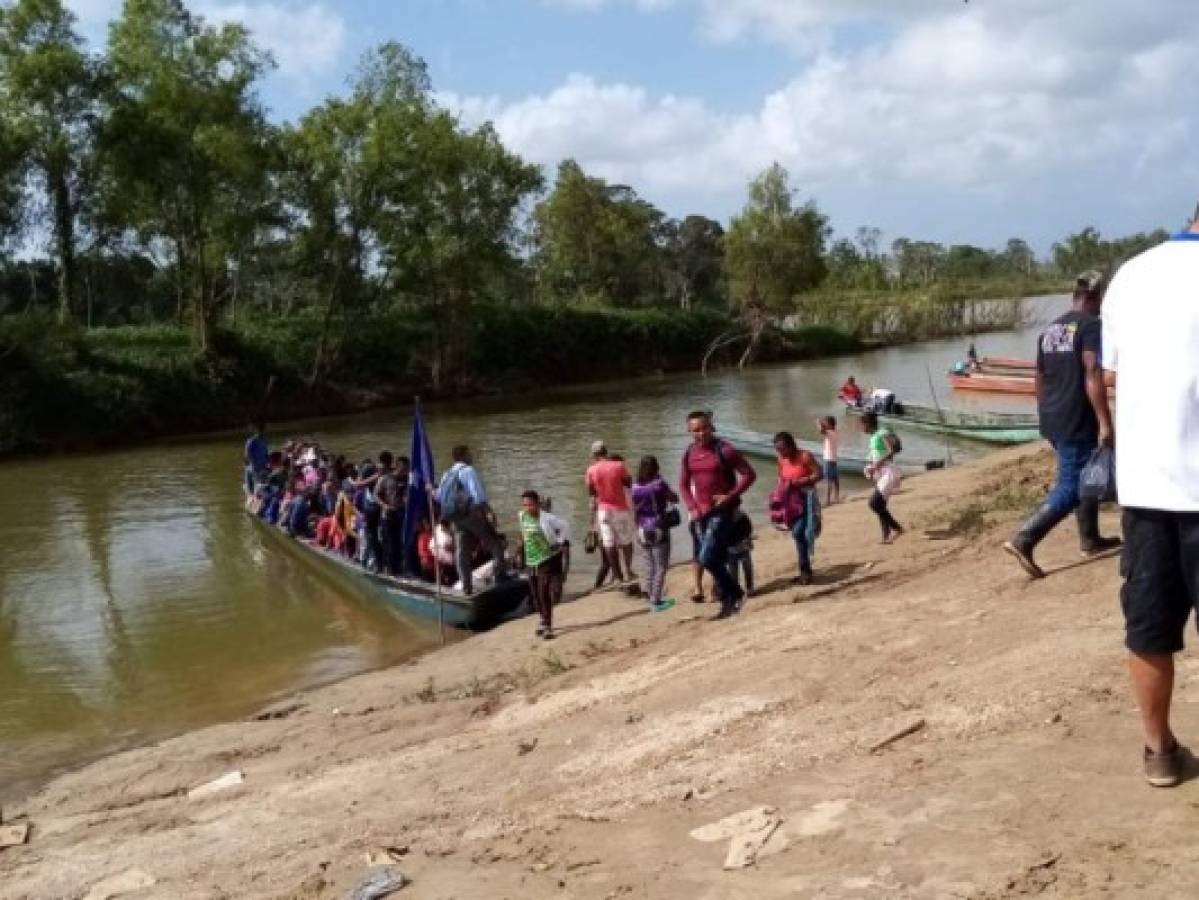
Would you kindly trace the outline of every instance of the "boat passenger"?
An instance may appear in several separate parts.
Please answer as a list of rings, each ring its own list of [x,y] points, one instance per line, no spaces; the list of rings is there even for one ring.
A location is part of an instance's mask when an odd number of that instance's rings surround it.
[[[402,574],[405,568],[405,558],[403,537],[408,478],[410,463],[406,456],[394,460],[389,451],[379,455],[382,468],[374,493],[380,509],[380,541],[382,548],[384,570],[395,577]]]
[[[245,488],[247,495],[253,496],[257,484],[263,482],[269,473],[269,463],[270,455],[267,443],[263,437],[261,427],[253,425],[244,448],[245,476]]]
[[[316,491],[311,488],[303,488],[293,499],[287,514],[287,529],[293,538],[308,539],[313,536],[313,509],[316,498]]]
[[[716,436],[710,412],[696,411],[688,415],[687,426],[693,443],[684,453],[681,467],[679,492],[692,520],[698,522],[695,556],[714,577],[722,607],[716,618],[726,618],[736,613],[744,594],[728,570],[728,549],[736,541],[734,518],[743,494],[756,480],[756,472],[740,452],[728,442]]]
[[[838,455],[839,451],[839,437],[837,431],[837,422],[835,416],[825,416],[818,420],[819,431],[823,438],[823,473],[826,484],[826,505],[831,505],[839,501],[840,488]]]
[[[880,427],[876,412],[867,412],[861,418],[862,432],[868,436],[870,463],[865,467],[864,475],[876,485],[867,504],[879,519],[882,531],[882,543],[888,544],[905,532],[887,508],[889,499],[898,488],[902,479],[901,472],[893,460],[899,451],[899,442],[893,433]]]
[[[861,407],[863,402],[863,393],[859,385],[856,383],[855,376],[850,375],[845,384],[838,390],[838,398],[847,405],[856,408]]]
[[[568,528],[562,519],[541,508],[540,496],[536,491],[528,490],[522,494],[518,519],[520,539],[518,557],[529,571],[530,594],[534,609],[539,615],[540,621],[535,635],[549,641],[554,638],[552,619],[554,606],[560,602],[565,579],[569,566],[570,541]]]
[[[730,571],[735,583],[744,590],[745,596],[749,597],[753,595],[755,588],[753,557],[753,526],[744,510],[738,510],[733,523],[743,536],[730,546],[728,554]],[[741,601],[737,607],[740,609]]]
[[[1055,447],[1058,480],[1040,508],[1033,512],[1013,537],[1003,545],[1029,575],[1037,579],[1045,574],[1032,556],[1036,547],[1071,511],[1075,513],[1082,555],[1090,556],[1119,547],[1122,539],[1099,534],[1099,501],[1081,499],[1079,489],[1081,472],[1099,445],[1113,445],[1112,420],[1100,357],[1102,324],[1099,316],[1103,300],[1104,280],[1099,272],[1086,272],[1077,279],[1071,310],[1055,319],[1039,337],[1035,378],[1041,434]]]
[[[799,571],[796,583],[806,585],[811,583],[813,575],[811,558],[817,533],[817,503],[815,487],[824,476],[816,459],[808,450],[799,447],[793,435],[788,432],[780,432],[774,436],[773,443],[778,459],[778,484],[771,496],[772,518],[789,530],[797,550]]]
[[[494,517],[482,482],[472,463],[471,450],[465,445],[458,445],[452,449],[453,465],[443,475],[438,490],[438,499],[445,517],[453,526],[455,546],[455,560],[464,594],[473,594],[473,574],[471,566],[472,547],[477,543],[482,545],[494,561],[497,580],[503,580],[507,571],[503,540],[496,530]]]
[[[972,341],[968,348],[966,356],[966,366],[971,371],[980,371],[982,367],[980,361],[975,345]]]
[[[592,462],[586,471],[585,481],[590,497],[591,510],[599,532],[602,551],[618,582],[633,582],[636,578],[632,564],[635,527],[627,490],[632,486],[632,478],[623,460],[610,457],[603,440],[596,440],[591,447]]]
[[[679,497],[662,478],[659,463],[655,455],[642,456],[638,469],[637,481],[632,490],[633,509],[636,516],[638,541],[643,551],[644,592],[649,601],[651,611],[662,611],[673,606],[675,601],[664,599],[665,578],[670,565],[671,549],[671,528],[679,524],[678,511],[671,505],[679,503]]]

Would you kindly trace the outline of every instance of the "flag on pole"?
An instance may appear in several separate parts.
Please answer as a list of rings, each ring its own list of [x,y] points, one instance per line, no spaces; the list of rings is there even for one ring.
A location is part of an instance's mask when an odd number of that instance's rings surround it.
[[[416,535],[422,521],[429,518],[430,498],[436,485],[434,462],[421,411],[420,402],[417,397],[414,409],[410,458],[410,470],[404,527],[404,542],[409,562],[417,562]]]

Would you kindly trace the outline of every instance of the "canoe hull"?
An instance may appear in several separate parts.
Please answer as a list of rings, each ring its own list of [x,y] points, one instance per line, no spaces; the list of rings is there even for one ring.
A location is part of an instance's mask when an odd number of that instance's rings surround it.
[[[745,454],[761,459],[777,460],[777,455],[769,435],[737,430],[733,431],[725,430],[720,433],[730,441]],[[842,453],[838,457],[838,469],[843,473],[862,475],[869,461],[863,457]],[[913,474],[944,467],[944,461],[935,459],[913,461],[909,458],[899,463],[900,470],[907,474]],[[809,452],[823,464],[823,446],[819,442],[799,440],[798,445]]]
[[[943,410],[904,403],[904,413],[877,413],[879,420],[893,426],[905,427],[972,440],[998,444],[1019,444],[1033,442],[1040,438],[1038,419],[1036,415],[993,413],[973,413],[951,410]],[[861,416],[864,410],[847,406],[846,413],[852,416]]]
[[[443,614],[446,625],[477,631],[492,627],[515,613],[528,597],[528,584],[525,578],[515,578],[469,596],[454,595],[444,588],[439,599],[434,586],[418,579],[400,578],[368,572],[355,562],[307,541],[293,538],[285,532],[251,515],[252,519],[262,531],[318,573],[337,582],[340,586],[364,592],[413,616],[436,623]]]
[[[948,377],[953,389],[1023,395],[1036,395],[1035,378],[1023,376],[977,374],[961,374],[951,373]]]

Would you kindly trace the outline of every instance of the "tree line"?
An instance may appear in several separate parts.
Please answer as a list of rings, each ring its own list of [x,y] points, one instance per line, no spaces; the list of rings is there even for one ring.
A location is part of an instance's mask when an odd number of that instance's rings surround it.
[[[257,92],[274,63],[239,23],[215,25],[192,13],[181,0],[126,0],[101,52],[86,46],[62,0],[17,0],[0,11],[0,278],[0,314],[52,310],[60,321],[102,325],[172,322],[189,325],[195,349],[206,351],[218,329],[265,316],[306,315],[320,320],[310,376],[317,382],[342,350],[356,315],[392,310],[419,317],[431,327],[430,367],[435,381],[461,368],[469,351],[471,313],[478,304],[557,304],[789,312],[813,289],[889,291],[998,279],[1037,281],[1115,262],[1164,237],[1161,231],[1110,242],[1090,227],[1056,245],[1043,263],[1020,237],[998,250],[898,238],[885,248],[878,228],[862,227],[851,237],[837,238],[814,201],[802,201],[783,168],[775,164],[752,181],[744,209],[725,226],[703,215],[670,218],[627,185],[611,184],[566,159],[549,187],[544,171],[505,148],[491,124],[470,128],[435,103],[426,63],[400,43],[387,42],[366,54],[343,96],[330,97],[294,122],[272,124]]]

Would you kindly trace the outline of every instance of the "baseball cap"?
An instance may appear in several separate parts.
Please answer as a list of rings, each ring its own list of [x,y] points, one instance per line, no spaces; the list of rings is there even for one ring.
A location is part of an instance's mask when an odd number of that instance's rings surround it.
[[[607,448],[603,440],[595,440],[591,445],[591,455],[598,455],[606,453]]]
[[[1081,273],[1075,278],[1075,291],[1084,291],[1089,294],[1101,292],[1104,286],[1105,276],[1100,270],[1091,269]]]

